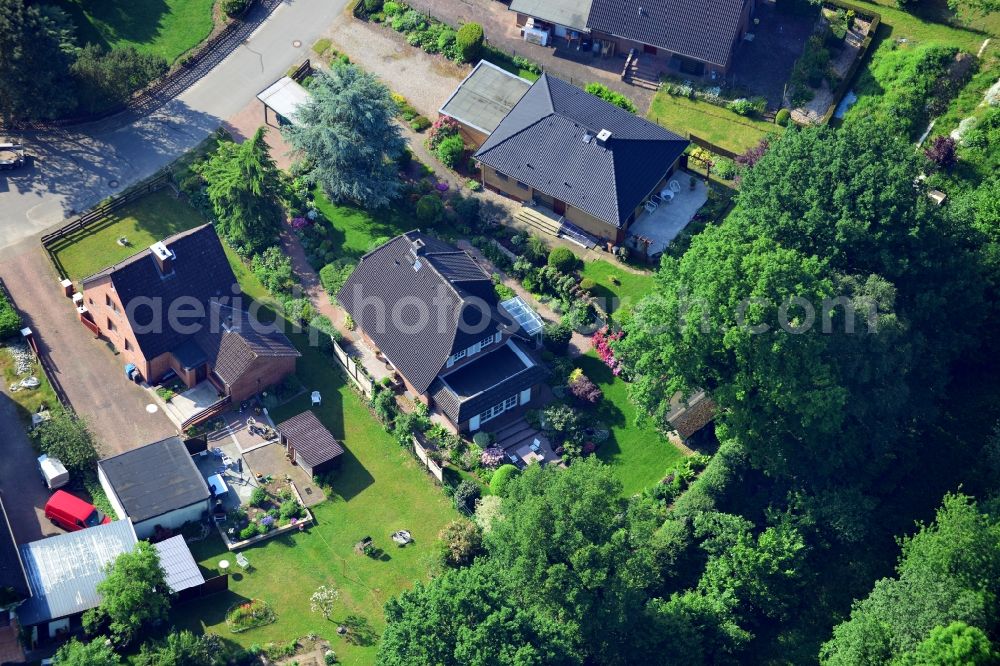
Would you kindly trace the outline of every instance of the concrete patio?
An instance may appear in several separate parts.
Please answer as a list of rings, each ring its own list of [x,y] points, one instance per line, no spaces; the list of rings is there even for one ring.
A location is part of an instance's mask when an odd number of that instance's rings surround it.
[[[277,479],[288,479],[294,484],[307,508],[320,503],[325,500],[325,494],[318,484],[300,467],[291,463],[286,456],[285,448],[276,441],[253,449],[244,453],[244,458],[255,474],[259,474]]]
[[[629,229],[626,245],[631,249],[652,258],[662,253],[687,225],[708,199],[708,189],[703,180],[698,177],[694,190],[690,189],[690,175],[685,172],[679,172],[675,178],[682,187],[669,203],[660,203],[654,211],[644,213]],[[651,241],[647,251],[638,238],[644,238]]]
[[[187,390],[174,396],[168,401],[164,403],[166,413],[178,428],[187,420],[219,401],[220,397],[215,386],[206,380]]]

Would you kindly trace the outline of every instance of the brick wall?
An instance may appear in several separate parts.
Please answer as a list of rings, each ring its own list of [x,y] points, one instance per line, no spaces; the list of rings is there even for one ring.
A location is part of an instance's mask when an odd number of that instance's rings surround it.
[[[238,402],[245,400],[262,390],[279,383],[287,376],[295,372],[296,358],[290,357],[286,358],[260,358],[255,361],[253,366],[246,374],[233,384],[229,385],[229,392],[233,401]]]

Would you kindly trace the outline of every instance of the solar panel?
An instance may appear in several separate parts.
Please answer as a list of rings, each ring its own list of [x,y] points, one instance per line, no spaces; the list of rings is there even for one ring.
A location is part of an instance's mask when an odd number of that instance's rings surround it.
[[[502,302],[501,305],[514,318],[525,334],[533,336],[540,332],[544,328],[544,323],[540,317],[533,309],[529,307],[521,297],[515,295],[515,297]]]

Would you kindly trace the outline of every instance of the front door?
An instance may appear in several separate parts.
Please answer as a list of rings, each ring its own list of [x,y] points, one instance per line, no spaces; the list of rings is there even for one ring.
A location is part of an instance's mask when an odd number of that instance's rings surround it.
[[[553,210],[556,214],[561,215],[565,215],[566,209],[566,204],[562,201],[554,198],[553,203]]]
[[[658,50],[654,47],[649,45],[643,45],[643,53],[652,55],[656,55]]]
[[[195,382],[199,383],[203,381],[207,378],[207,364],[203,364],[197,368],[196,373]]]

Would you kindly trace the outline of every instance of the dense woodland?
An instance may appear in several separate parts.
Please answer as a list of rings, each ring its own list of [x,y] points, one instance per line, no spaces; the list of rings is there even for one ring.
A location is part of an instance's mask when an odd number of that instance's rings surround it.
[[[499,506],[490,504],[481,551],[472,565],[450,571],[389,603],[381,656],[385,664],[682,663],[987,664],[997,660],[1000,525],[995,512],[1000,446],[996,423],[999,190],[994,175],[965,177],[908,142],[909,123],[879,112],[859,113],[841,127],[790,130],[744,172],[732,214],[695,237],[683,257],[663,259],[653,293],[624,321],[624,338],[612,344],[631,377],[631,395],[647,418],[663,424],[672,394],[707,388],[719,406],[716,424],[720,445],[705,471],[669,506],[652,493],[622,499],[610,472],[596,461],[576,462],[566,471],[530,469],[506,486]],[[976,165],[1000,152],[992,115],[957,158]],[[956,199],[942,208],[931,203],[923,175],[948,184]]]

